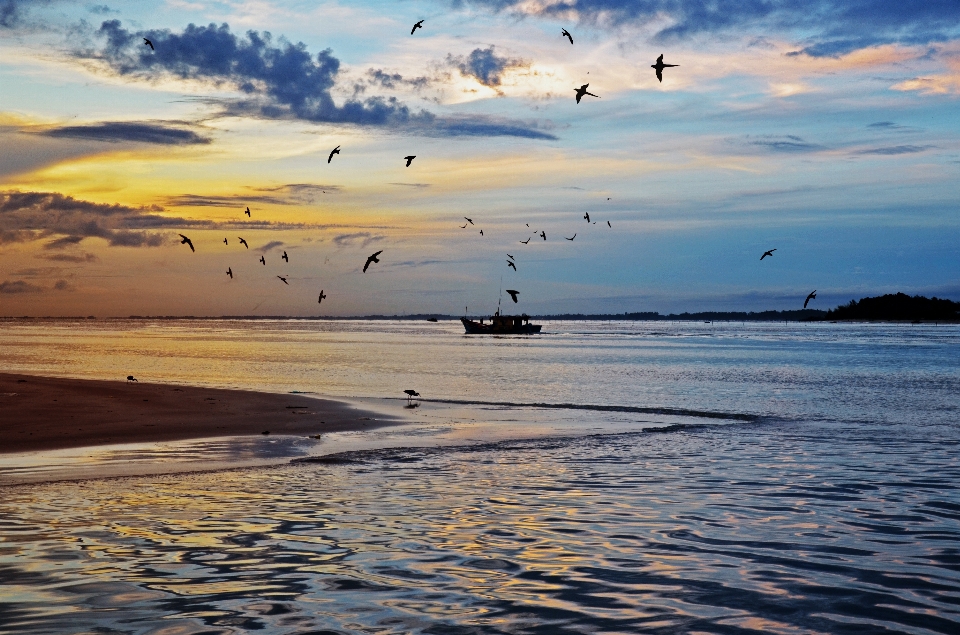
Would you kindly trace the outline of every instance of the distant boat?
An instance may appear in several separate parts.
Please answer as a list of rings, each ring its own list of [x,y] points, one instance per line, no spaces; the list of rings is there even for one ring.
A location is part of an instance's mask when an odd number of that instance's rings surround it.
[[[482,318],[479,322],[465,317],[461,318],[467,334],[492,334],[496,335],[517,334],[535,334],[540,333],[542,326],[529,323],[528,315],[513,316],[496,314],[490,317],[490,324],[485,324]]]

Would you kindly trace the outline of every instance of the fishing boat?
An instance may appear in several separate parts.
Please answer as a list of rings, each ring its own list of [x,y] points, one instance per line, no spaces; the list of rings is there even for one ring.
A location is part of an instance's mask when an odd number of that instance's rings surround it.
[[[540,333],[542,326],[530,323],[527,315],[512,316],[508,315],[502,315],[498,312],[490,318],[489,323],[484,323],[482,317],[479,322],[465,317],[461,318],[467,334],[492,334],[497,335],[520,334],[533,334]]]

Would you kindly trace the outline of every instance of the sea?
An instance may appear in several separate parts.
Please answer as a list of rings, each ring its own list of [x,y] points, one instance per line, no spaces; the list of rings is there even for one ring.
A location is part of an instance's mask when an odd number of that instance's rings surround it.
[[[960,325],[624,321],[547,321],[537,336],[466,336],[457,321],[137,320],[6,320],[0,323],[0,366],[5,371],[64,377],[147,381],[329,397],[354,405],[367,421],[402,424],[313,437],[223,438],[0,456],[0,633],[191,635],[238,634],[559,634],[960,633]],[[423,397],[408,404],[404,389],[416,389]]]

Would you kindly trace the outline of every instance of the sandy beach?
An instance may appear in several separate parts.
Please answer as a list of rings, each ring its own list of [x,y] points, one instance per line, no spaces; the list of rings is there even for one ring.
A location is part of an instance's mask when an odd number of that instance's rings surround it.
[[[395,423],[382,415],[361,411],[346,403],[300,395],[267,393],[135,382],[70,379],[0,373],[0,453],[26,452],[110,444],[180,440],[220,436],[273,434],[290,435],[310,435],[328,432],[364,430]]]

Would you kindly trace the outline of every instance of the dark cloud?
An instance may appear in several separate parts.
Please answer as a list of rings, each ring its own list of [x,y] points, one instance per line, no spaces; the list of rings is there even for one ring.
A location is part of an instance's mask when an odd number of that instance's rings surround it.
[[[61,253],[44,254],[37,257],[47,260],[62,262],[85,263],[98,262],[99,258],[94,254],[88,252],[78,253],[79,254]]]
[[[371,69],[368,70],[368,75],[371,79],[371,82],[388,89],[395,89],[401,86],[408,86],[417,89],[422,89],[429,85],[430,79],[424,76],[413,78],[414,79],[405,78],[398,73],[389,73],[385,72],[381,69]]]
[[[466,57],[448,55],[446,60],[449,65],[457,69],[465,77],[473,77],[483,85],[493,88],[500,86],[503,73],[510,68],[524,67],[528,64],[520,59],[514,59],[495,55],[494,45],[486,49],[476,48]]]
[[[116,10],[112,9],[106,5],[93,5],[88,7],[88,11],[96,15],[106,15],[112,13],[120,13]]]
[[[792,153],[813,152],[824,149],[823,146],[807,142],[800,137],[795,135],[759,135],[755,136],[748,136],[735,142],[747,146],[757,147],[776,152]]]
[[[664,23],[669,24],[655,35],[655,39],[664,42],[708,33],[756,30],[768,34],[771,30],[798,34],[808,42],[801,53],[816,56],[837,55],[866,46],[893,42],[916,44],[940,41],[956,36],[960,30],[960,4],[953,0],[820,0],[814,3],[807,0],[613,0],[546,0],[532,4],[523,0],[455,0],[460,3],[486,7],[495,11],[508,11],[568,20],[573,13],[584,23],[619,25],[628,23],[639,24]]]
[[[169,197],[164,200],[165,204],[174,207],[200,207],[239,208],[243,210],[245,205],[252,203],[283,205],[290,205],[295,204],[288,199],[277,197],[260,195],[250,196],[233,195],[229,196],[212,196],[189,194],[182,194],[175,196]]]
[[[270,241],[264,245],[255,249],[255,251],[258,251],[262,253],[265,253],[277,247],[283,246],[285,243],[281,241]]]
[[[296,184],[287,184],[270,187],[251,188],[255,191],[260,192],[271,192],[276,193],[292,204],[297,203],[301,204],[314,203],[321,199],[326,194],[338,192],[342,186],[335,185],[313,184],[300,183]]]
[[[372,234],[369,232],[354,232],[356,233],[341,234],[334,236],[332,240],[338,247],[351,246],[357,246],[364,247],[374,242],[383,240],[386,236]]]
[[[867,127],[871,128],[886,129],[897,129],[902,127],[890,121],[882,121],[869,124]]]
[[[867,149],[856,152],[856,154],[865,155],[898,155],[919,153],[936,146],[925,145],[923,146],[909,145],[898,145],[894,146],[890,146]]]
[[[16,280],[14,281],[5,281],[0,284],[0,294],[11,294],[34,293],[43,291],[43,288],[39,286],[31,284],[23,280]]]
[[[75,138],[111,142],[125,141],[165,145],[209,144],[211,140],[184,126],[182,122],[171,123],[165,122],[101,122],[96,124],[73,126],[64,126],[47,130],[41,133],[45,136],[63,138]]]
[[[340,68],[340,62],[328,48],[312,57],[304,43],[293,44],[281,38],[275,43],[270,33],[250,30],[243,36],[234,35],[227,24],[202,26],[190,24],[180,34],[165,30],[128,31],[118,19],[102,22],[98,34],[106,44],[98,51],[78,53],[81,57],[100,59],[117,75],[153,80],[163,76],[205,81],[237,90],[245,95],[239,99],[217,101],[224,115],[260,117],[270,119],[295,119],[312,122],[378,126],[402,127],[415,132],[451,135],[462,135],[460,122],[442,118],[425,111],[413,112],[394,97],[375,96],[364,99],[350,98],[338,106],[331,96]],[[492,136],[518,136],[530,138],[553,138],[523,124],[493,125],[479,122],[469,134]],[[156,50],[143,45],[142,37],[150,38]]]
[[[395,182],[391,182],[390,185],[399,186],[418,188],[427,188],[432,186],[428,183],[413,183]]]
[[[54,290],[61,291],[71,291],[76,288],[67,281],[63,279],[59,279],[54,285]]]
[[[159,215],[153,212],[162,211],[157,207],[135,207],[103,204],[80,200],[59,193],[6,191],[0,193],[0,242],[25,242],[53,238],[45,247],[52,249],[58,249],[78,244],[84,239],[94,237],[105,239],[111,246],[160,246],[168,240],[165,234],[145,230],[172,227],[198,226],[196,222]]]

